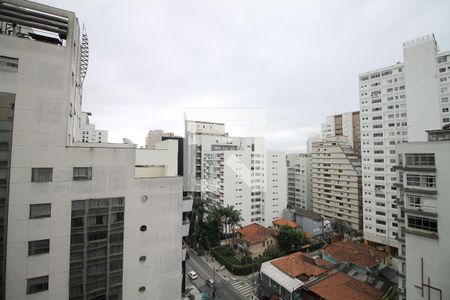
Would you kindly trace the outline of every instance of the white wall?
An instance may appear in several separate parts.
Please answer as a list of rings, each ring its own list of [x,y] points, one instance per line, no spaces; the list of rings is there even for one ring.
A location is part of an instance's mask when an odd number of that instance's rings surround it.
[[[266,190],[264,204],[264,220],[265,218],[264,226],[268,227],[273,225],[272,221],[283,217],[283,209],[287,208],[287,177],[286,154],[283,152],[267,152],[266,157]]]
[[[431,35],[408,42],[404,43],[405,78],[407,85],[406,93],[407,101],[408,135],[408,142],[421,141],[427,141],[427,136],[425,130],[430,130],[439,129],[441,125],[440,110],[440,103],[437,74],[437,45],[433,35]]]

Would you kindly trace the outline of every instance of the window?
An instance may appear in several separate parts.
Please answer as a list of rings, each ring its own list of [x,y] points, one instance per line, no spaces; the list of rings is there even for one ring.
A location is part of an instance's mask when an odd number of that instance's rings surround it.
[[[437,220],[413,216],[408,216],[408,226],[409,228],[413,228],[434,232],[438,232],[437,227]]]
[[[40,276],[42,277],[38,277],[27,279],[27,294],[32,294],[47,290],[48,290],[48,276]]]
[[[32,168],[32,182],[51,182],[52,180],[52,168]]]
[[[73,170],[73,180],[91,180],[92,178],[92,167],[74,167]]]
[[[408,198],[408,204],[409,206],[417,208],[421,206],[421,198],[417,196],[410,196],[406,197]]]
[[[0,71],[14,72],[18,72],[18,59],[16,58],[7,57],[3,56],[0,56]]]
[[[30,241],[28,243],[28,255],[35,255],[40,254],[49,253],[49,243],[50,243],[49,239],[44,239],[46,240],[42,240]]]
[[[442,107],[442,112],[444,113],[448,113],[449,112],[449,108],[448,107],[444,107],[443,109]]]
[[[44,204],[31,204],[30,207],[30,214],[29,218],[32,219],[43,218],[50,217],[51,215],[51,205],[50,203],[46,203]]]
[[[435,158],[434,153],[429,153],[431,154],[405,154],[406,160],[406,165],[417,166],[435,166]]]
[[[435,188],[436,186],[436,177],[431,175],[413,175],[407,174],[407,185],[412,186],[422,187],[431,188]]]
[[[442,63],[447,62],[447,56],[441,56],[443,57],[438,57],[438,63]]]

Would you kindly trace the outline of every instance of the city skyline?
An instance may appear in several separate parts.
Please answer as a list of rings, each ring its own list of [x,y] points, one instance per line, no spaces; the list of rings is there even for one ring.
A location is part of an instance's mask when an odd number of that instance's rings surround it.
[[[44,3],[77,12],[81,22],[85,23],[90,40],[90,64],[84,91],[84,107],[94,113],[92,120],[98,127],[109,131],[111,142],[120,142],[124,136],[143,146],[148,129],[162,129],[181,135],[183,131],[183,113],[190,108],[255,108],[268,110],[267,120],[269,124],[266,137],[268,149],[292,152],[305,150],[305,143],[310,134],[319,132],[324,116],[358,110],[358,75],[362,72],[401,61],[401,42],[434,32],[441,49],[450,49],[450,41],[444,38],[450,34],[446,19],[449,4],[442,1],[430,3],[423,1],[388,3],[383,1],[369,4],[352,2],[337,6],[329,2],[309,3],[268,2],[261,4],[254,2],[225,3],[191,2],[188,7],[178,2],[153,2],[149,4],[133,3],[126,7],[99,1],[89,3],[68,1],[63,3],[45,0]],[[231,134],[242,135],[230,127]]]

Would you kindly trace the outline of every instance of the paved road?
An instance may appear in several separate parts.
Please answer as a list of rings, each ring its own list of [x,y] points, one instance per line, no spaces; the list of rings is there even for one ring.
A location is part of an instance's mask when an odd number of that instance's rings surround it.
[[[199,276],[196,280],[192,280],[186,275],[186,280],[191,282],[198,288],[203,292],[207,292],[208,288],[205,284],[205,280],[209,278],[213,278],[213,271],[211,267],[200,257],[193,251],[189,248],[187,251],[190,257],[186,262],[186,273],[193,270],[196,271]],[[228,281],[224,280],[216,273],[215,277],[216,281],[216,295],[215,299],[224,300],[230,300],[243,299],[241,295],[234,290],[232,286]]]

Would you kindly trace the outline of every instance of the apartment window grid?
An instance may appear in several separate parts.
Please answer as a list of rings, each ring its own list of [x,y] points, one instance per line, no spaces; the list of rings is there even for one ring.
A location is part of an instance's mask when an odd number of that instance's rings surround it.
[[[408,228],[411,228],[418,229],[435,233],[439,232],[438,231],[438,221],[436,220],[422,217],[414,216],[408,216]]]
[[[406,165],[409,166],[435,166],[435,158],[434,153],[424,154],[407,154],[409,153],[405,154]]]
[[[372,72],[360,77],[361,130],[361,137],[363,180],[363,208],[365,238],[378,242],[384,243],[384,238],[378,238],[385,234],[388,239],[389,234],[387,226],[383,229],[375,229],[375,201],[382,201],[388,208],[396,200],[391,197],[396,192],[387,189],[385,193],[384,199],[375,196],[375,185],[382,184],[387,187],[394,184],[395,172],[390,171],[389,167],[384,170],[383,176],[375,176],[374,163],[374,150],[380,151],[384,151],[384,164],[388,165],[395,163],[395,144],[407,141],[406,130],[406,113],[405,108],[406,98],[403,91],[404,81],[402,65],[397,65],[381,71]],[[388,128],[392,122],[395,132],[400,131],[400,135],[395,134],[393,135],[388,131],[384,131],[384,135],[374,138],[372,136],[378,128]],[[381,86],[372,86],[372,84],[381,80]],[[384,109],[373,111],[372,109],[380,106],[381,104]],[[392,106],[394,109],[388,111],[387,106]],[[392,91],[386,92],[391,87]]]
[[[71,241],[69,292],[69,300],[95,299],[99,298],[120,300],[122,296],[122,274],[123,252],[124,210],[124,198],[105,198],[101,199],[77,200],[72,202]]]

